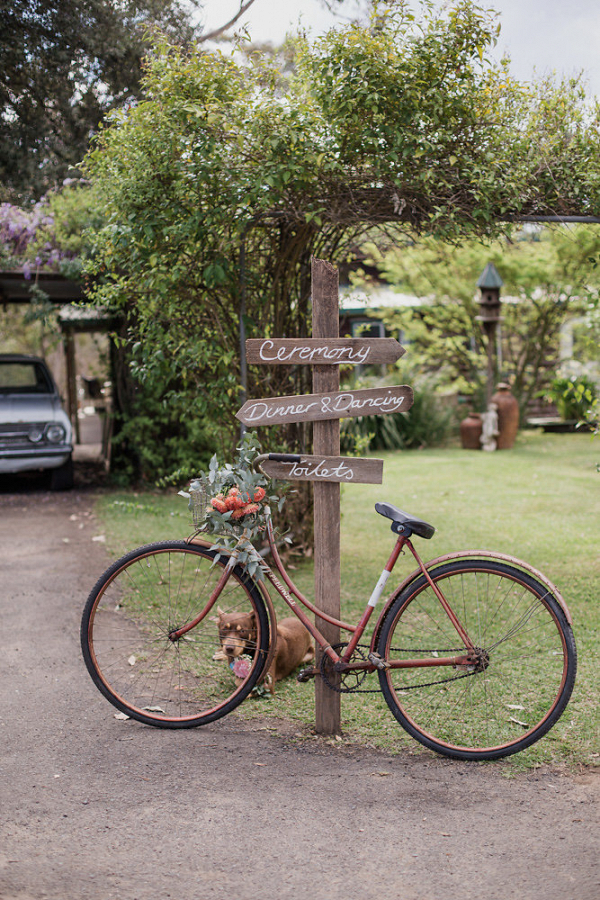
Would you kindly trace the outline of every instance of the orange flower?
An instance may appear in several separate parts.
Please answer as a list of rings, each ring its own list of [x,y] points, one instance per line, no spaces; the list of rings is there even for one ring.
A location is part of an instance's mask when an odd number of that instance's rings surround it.
[[[244,506],[245,502],[242,498],[241,494],[236,489],[232,489],[229,493],[225,501],[225,504],[228,510],[238,510]]]
[[[259,502],[263,500],[266,495],[265,489],[261,487],[259,487],[255,490],[254,494],[253,499],[255,502]]]
[[[259,505],[256,503],[248,503],[242,507],[235,509],[231,516],[232,520],[238,520],[248,515],[254,514],[259,511]]]

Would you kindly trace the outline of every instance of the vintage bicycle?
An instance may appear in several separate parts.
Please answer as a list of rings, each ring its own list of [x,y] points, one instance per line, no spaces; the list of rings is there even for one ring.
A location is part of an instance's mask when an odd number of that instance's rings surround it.
[[[402,727],[420,743],[442,755],[465,760],[493,760],[521,751],[545,735],[561,716],[572,693],[576,671],[576,650],[570,613],[557,587],[529,564],[501,553],[474,550],[452,553],[423,562],[412,539],[431,539],[435,527],[386,502],[375,503],[376,512],[390,520],[396,542],[357,625],[324,614],[296,587],[283,564],[275,539],[269,506],[265,507],[266,539],[274,565],[250,547],[241,525],[234,546],[225,553],[197,530],[186,540],[171,540],[141,546],[117,560],[99,579],[87,600],[81,624],[81,644],[86,665],[97,688],[120,712],[149,725],[170,728],[193,727],[213,722],[238,707],[266,676],[275,651],[276,613],[267,584],[272,587],[311,633],[322,652],[319,664],[300,671],[299,682],[321,677],[331,689],[345,693],[369,690],[367,676],[375,675],[388,707]],[[247,613],[252,624],[240,635],[244,642],[244,665],[223,664],[215,612]],[[368,640],[361,642],[401,552],[414,556],[415,568],[389,594]],[[346,641],[332,647],[304,610],[348,633]],[[303,457],[295,454],[259,454],[254,461],[258,472],[265,459],[299,463]],[[195,492],[195,525],[201,525],[210,497],[200,490]]]

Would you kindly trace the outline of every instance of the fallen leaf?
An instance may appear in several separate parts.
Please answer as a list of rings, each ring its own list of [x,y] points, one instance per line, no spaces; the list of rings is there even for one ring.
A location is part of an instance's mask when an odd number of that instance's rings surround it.
[[[528,723],[519,720],[514,717],[510,717],[510,721],[511,721],[525,728],[529,728]]]
[[[114,714],[114,718],[118,720],[124,721],[129,719],[130,717],[127,715],[121,712]]]
[[[373,772],[369,774],[372,776],[381,777],[385,777],[391,775],[391,773],[387,771],[379,771],[377,772]]]
[[[97,542],[105,543],[106,541],[106,536],[103,534],[99,535],[97,535],[92,537],[92,541]]]
[[[135,665],[136,661],[136,659],[135,655],[131,655],[127,660],[129,665],[131,666]]]
[[[159,706],[145,706],[147,707],[142,707],[143,710],[151,712],[159,712],[165,714],[165,710]]]

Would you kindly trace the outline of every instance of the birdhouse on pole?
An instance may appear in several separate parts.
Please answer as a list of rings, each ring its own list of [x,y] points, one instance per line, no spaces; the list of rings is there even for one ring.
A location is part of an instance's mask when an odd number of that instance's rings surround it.
[[[486,322],[498,322],[500,319],[500,290],[503,284],[503,281],[493,263],[489,262],[476,283],[481,292],[481,298],[479,301],[481,312],[480,320]]]
[[[497,326],[501,319],[500,314],[501,301],[500,292],[503,282],[494,265],[490,261],[479,278],[477,284],[481,292],[481,298],[479,302],[481,313],[477,318],[482,324],[487,340],[487,371],[486,402],[489,407],[493,392],[495,364],[495,340]]]

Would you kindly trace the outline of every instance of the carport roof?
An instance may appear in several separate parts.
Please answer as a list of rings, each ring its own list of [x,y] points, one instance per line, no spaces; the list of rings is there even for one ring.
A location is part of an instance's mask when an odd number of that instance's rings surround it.
[[[12,270],[8,271],[0,271],[0,304],[15,303],[29,303],[31,299],[30,289],[33,284],[47,295],[51,302],[57,304],[74,303],[84,299],[84,292],[81,284],[66,278],[60,274],[51,272],[38,272],[34,278],[26,278],[24,270]]]

